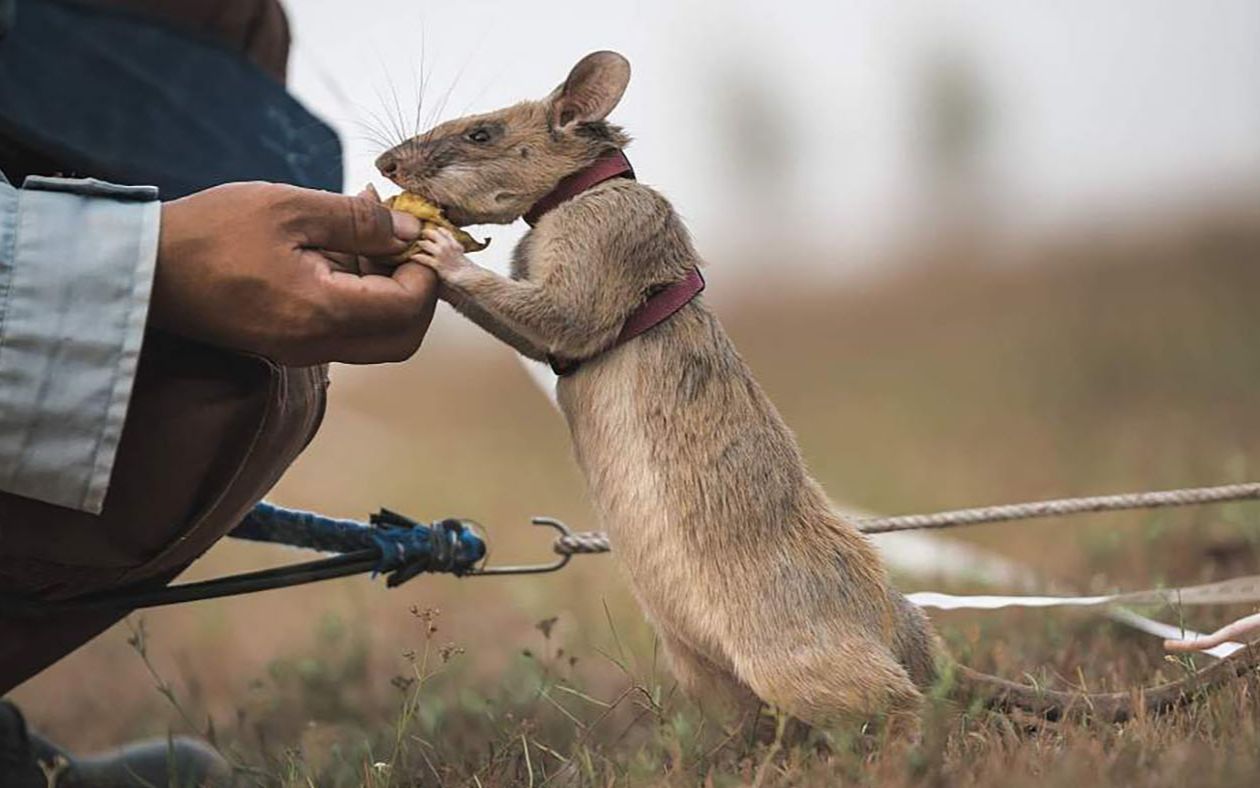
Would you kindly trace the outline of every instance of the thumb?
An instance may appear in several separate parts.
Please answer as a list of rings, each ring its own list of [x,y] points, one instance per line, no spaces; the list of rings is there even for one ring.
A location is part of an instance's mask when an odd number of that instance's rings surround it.
[[[371,256],[391,255],[401,252],[421,234],[421,222],[413,216],[389,209],[367,192],[354,197],[313,190],[300,190],[291,205],[296,214],[293,225],[306,247]]]

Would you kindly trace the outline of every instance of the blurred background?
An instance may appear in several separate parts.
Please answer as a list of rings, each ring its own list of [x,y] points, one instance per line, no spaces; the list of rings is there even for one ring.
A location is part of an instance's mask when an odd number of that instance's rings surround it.
[[[725,276],[760,276],[764,255],[738,252],[763,240],[767,217],[773,215],[776,236],[814,254],[776,252],[775,278],[819,281],[876,264],[888,251],[961,226],[997,237],[1103,227],[1190,209],[1252,190],[1260,168],[1260,10],[1248,0],[1142,3],[930,1],[765,2],[498,2],[418,3],[413,0],[362,0],[350,16],[339,1],[298,0],[289,3],[295,38],[291,83],[299,96],[344,132],[348,184],[383,183],[371,165],[381,146],[444,119],[546,95],[582,55],[599,47],[619,50],[635,69],[629,90],[614,116],[637,138],[630,152],[641,177],[669,195]],[[501,243],[484,258],[505,260],[513,234],[495,232]]]
[[[836,500],[886,513],[1253,479],[1260,475],[1260,425],[1254,388],[1260,376],[1260,5],[1253,0],[1185,2],[693,2],[458,2],[291,0],[293,91],[343,135],[349,190],[370,182],[392,194],[370,163],[386,147],[441,120],[546,95],[585,52],[608,47],[627,55],[635,72],[613,119],[636,137],[629,154],[641,178],[674,200],[710,265],[708,299],[799,437],[813,470]],[[650,668],[653,642],[609,557],[589,557],[557,575],[509,579],[423,578],[393,592],[365,578],[145,614],[151,660],[200,716],[291,748],[349,739],[389,717],[407,651],[426,639],[410,607],[442,609],[437,639],[460,646],[458,681],[426,711],[432,724],[471,687],[509,675],[544,641],[579,655],[593,694],[615,694],[624,676],[604,655],[622,648]],[[282,504],[361,518],[382,504],[424,519],[469,516],[488,527],[494,562],[546,559],[546,538],[526,527],[530,514],[553,514],[580,529],[596,529],[562,422],[534,371],[443,306],[419,355],[401,366],[335,369],[323,431],[270,498]],[[1257,570],[1255,514],[1240,506],[951,533],[1032,565],[1044,575],[1090,589],[1193,582]],[[83,747],[180,724],[118,627],[17,692],[47,730]],[[1084,659],[1033,638],[1008,648],[992,614],[942,618],[963,642],[999,645],[986,666],[1011,677],[1052,662],[1070,675]],[[223,542],[188,573],[198,578],[296,557],[283,551]],[[502,269],[522,226],[486,228],[494,243],[477,261]],[[1155,644],[1133,640],[1140,668],[1160,663]],[[1001,619],[1038,629],[1049,614]],[[1104,663],[1090,662],[1091,680],[1114,677]],[[83,727],[84,714],[113,722]]]

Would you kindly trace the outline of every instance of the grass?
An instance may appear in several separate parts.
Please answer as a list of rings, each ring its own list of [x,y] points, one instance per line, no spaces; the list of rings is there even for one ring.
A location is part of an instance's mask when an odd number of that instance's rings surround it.
[[[14,693],[16,699],[48,734],[82,750],[172,730],[208,732],[259,784],[289,786],[540,785],[1253,785],[1260,770],[1260,681],[1247,678],[1173,715],[1121,725],[1041,722],[971,709],[942,696],[928,704],[921,744],[886,741],[876,729],[818,732],[809,741],[750,741],[676,691],[651,634],[608,557],[581,557],[559,575],[509,579],[423,578],[394,591],[361,579],[146,613],[144,622],[111,631]],[[720,264],[709,278],[719,314],[799,438],[815,473],[836,499],[890,514],[1049,497],[1237,481],[1260,476],[1259,343],[1260,221],[1236,216],[1168,224],[1120,238],[1097,238],[1024,250],[1022,264],[975,265],[949,260],[900,265],[858,282],[782,292],[723,293]],[[272,497],[285,504],[360,518],[381,504],[421,517],[470,516],[487,524],[498,563],[545,559],[545,545],[527,522],[530,514],[551,513],[582,529],[595,527],[562,424],[503,347],[460,333],[447,313],[413,362],[392,367],[337,370],[326,427]],[[967,529],[953,534],[1034,566],[1047,576],[1090,590],[1196,583],[1259,571],[1260,510],[1240,504]],[[952,652],[973,668],[1046,686],[1115,690],[1177,678],[1187,667],[1166,657],[1156,642],[1085,612],[1007,611],[933,616]],[[191,577],[243,570],[288,557],[281,551],[225,542],[192,569]],[[1202,630],[1252,610],[1236,608],[1161,612]]]

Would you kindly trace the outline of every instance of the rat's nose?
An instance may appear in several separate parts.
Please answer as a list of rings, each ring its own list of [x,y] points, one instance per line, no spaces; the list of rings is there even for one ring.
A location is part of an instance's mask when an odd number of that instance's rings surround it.
[[[375,165],[382,175],[388,178],[392,178],[398,174],[399,164],[397,156],[391,151],[387,151],[376,159]]]

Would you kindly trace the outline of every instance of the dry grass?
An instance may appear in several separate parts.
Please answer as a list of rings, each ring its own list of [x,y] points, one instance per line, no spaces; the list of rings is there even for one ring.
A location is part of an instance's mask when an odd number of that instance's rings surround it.
[[[513,579],[424,578],[393,592],[361,579],[146,614],[145,660],[117,628],[15,693],[47,732],[85,749],[137,734],[206,728],[264,784],[302,786],[706,784],[1252,785],[1260,772],[1260,681],[1244,680],[1177,714],[1123,725],[1043,724],[932,702],[920,746],[886,742],[873,732],[835,731],[789,747],[732,736],[675,692],[650,635],[607,557],[579,559],[561,575]],[[1234,220],[1148,231],[1130,242],[1096,240],[1037,252],[1038,261],[997,268],[938,262],[835,288],[718,300],[719,313],[799,437],[815,472],[836,498],[879,511],[899,512],[1043,497],[1253,479],[1260,464],[1259,343],[1260,223]],[[468,515],[489,525],[497,560],[544,556],[540,539],[524,526],[529,514],[551,513],[584,528],[593,525],[563,425],[506,351],[485,340],[456,341],[446,315],[415,362],[391,368],[340,371],[324,431],[273,496],[282,503],[357,517],[382,504],[419,516]],[[1162,582],[1188,583],[1258,571],[1260,519],[1254,504],[972,529],[960,534],[1085,588],[1135,588]],[[1085,614],[1031,613],[941,615],[936,619],[953,651],[975,668],[1055,685],[1114,690],[1178,676],[1186,667],[1165,659],[1156,643]],[[274,561],[282,552],[224,543],[193,571],[203,576]],[[1198,610],[1187,621],[1203,629],[1244,610]],[[153,668],[177,704],[154,691]]]

